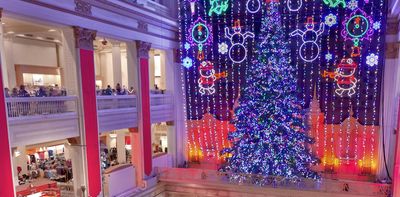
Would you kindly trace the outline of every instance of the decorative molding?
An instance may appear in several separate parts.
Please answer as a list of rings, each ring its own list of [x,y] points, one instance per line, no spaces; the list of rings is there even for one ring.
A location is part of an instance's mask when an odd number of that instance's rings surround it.
[[[94,50],[93,45],[93,41],[95,40],[96,36],[96,31],[75,26],[73,27],[74,31],[74,34],[76,46],[76,48],[84,49],[89,50]]]
[[[145,32],[149,31],[148,30],[148,24],[142,21],[138,21],[138,28],[137,26],[138,30]]]
[[[400,56],[399,55],[400,42],[389,42],[391,43],[386,43],[386,52],[385,50],[386,58],[389,59],[396,59]]]
[[[92,15],[92,6],[88,3],[84,1],[80,0],[76,0],[74,1],[75,3],[75,11],[81,14],[88,15]]]
[[[387,23],[386,34],[393,35],[397,35],[399,31],[399,24],[400,22],[398,18],[388,18]]]
[[[106,24],[111,25],[133,31],[141,32],[137,28],[126,24],[118,23],[104,19],[92,16],[93,15],[85,15],[72,10],[67,9],[51,4],[39,1],[21,0],[21,1],[35,5],[62,12],[78,16],[87,18],[87,19]],[[135,12],[133,12],[127,8],[108,2],[105,0],[98,0],[90,2],[93,7],[97,7],[111,12],[118,13],[129,18],[135,19],[140,17],[144,17],[149,20],[148,23],[156,26],[160,26],[161,22],[155,20],[147,15]],[[147,32],[146,34],[159,38],[164,39],[175,42],[179,41],[177,36],[173,38],[159,34],[151,32]],[[164,28],[172,31],[177,32],[177,27],[166,25],[165,24]],[[167,18],[169,17],[164,17]]]
[[[136,41],[137,53],[139,60],[140,58],[149,59],[149,52],[151,48],[151,43],[146,42],[142,41]]]
[[[116,40],[113,40],[109,39],[108,41],[111,43],[112,47],[120,47],[121,46],[121,42]]]

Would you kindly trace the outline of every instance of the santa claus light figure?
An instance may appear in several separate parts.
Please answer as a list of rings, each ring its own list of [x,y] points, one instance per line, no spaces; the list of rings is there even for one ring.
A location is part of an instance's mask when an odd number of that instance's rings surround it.
[[[337,94],[342,97],[346,96],[350,97],[356,93],[355,89],[358,81],[355,77],[354,75],[356,71],[357,67],[357,65],[352,58],[345,58],[341,60],[341,62],[337,65],[337,69],[335,71],[335,75],[334,79],[337,84],[337,89],[335,90],[336,94]]]

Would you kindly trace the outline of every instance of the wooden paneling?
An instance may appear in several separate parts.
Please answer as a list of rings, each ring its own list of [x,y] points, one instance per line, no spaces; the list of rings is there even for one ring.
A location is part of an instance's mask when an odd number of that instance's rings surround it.
[[[60,68],[58,67],[39,66],[30,65],[15,65],[16,81],[18,86],[19,85],[25,84],[23,82],[23,74],[26,73],[35,74],[54,75],[60,75]]]

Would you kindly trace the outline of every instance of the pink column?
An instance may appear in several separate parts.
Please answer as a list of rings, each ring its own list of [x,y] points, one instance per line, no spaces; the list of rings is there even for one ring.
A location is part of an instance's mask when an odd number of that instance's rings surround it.
[[[9,197],[14,196],[13,173],[12,175],[12,162],[10,145],[9,138],[9,133],[7,119],[7,114],[5,96],[3,81],[3,76],[0,68],[0,159],[1,157],[0,167],[1,171],[0,172],[0,196]],[[3,8],[0,8],[0,20],[2,13]],[[0,66],[1,69],[1,63]]]
[[[149,51],[151,47],[150,43],[139,41],[136,42],[138,60],[139,64],[138,68],[139,72],[140,91],[140,104],[141,108],[139,116],[140,116],[141,120],[139,123],[142,131],[143,141],[143,147],[144,171],[146,175],[150,175],[152,171],[152,154],[151,131],[150,108],[150,102],[149,67]]]
[[[142,159],[142,144],[140,134],[138,129],[136,128],[130,128],[129,131],[130,131],[131,143],[132,147],[131,152],[131,159],[132,163],[135,167],[136,171],[135,176],[136,174],[136,185],[139,187],[144,187],[143,178],[144,180],[143,173],[144,171]]]
[[[393,197],[400,197],[400,102],[399,102],[398,121],[397,135],[397,140],[395,152],[395,161],[394,165],[393,182],[392,186],[393,188]]]
[[[89,196],[96,197],[101,193],[101,172],[100,163],[99,140],[99,135],[97,115],[97,104],[95,86],[95,69],[94,62],[93,41],[97,35],[95,31],[78,27],[74,27],[74,32],[76,43],[77,52],[79,64],[78,67],[78,82],[80,80],[82,108],[84,136],[86,148],[87,171],[88,191]]]

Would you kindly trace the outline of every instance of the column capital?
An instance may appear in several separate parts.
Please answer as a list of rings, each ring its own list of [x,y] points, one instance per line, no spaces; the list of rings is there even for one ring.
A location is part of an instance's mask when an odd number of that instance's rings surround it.
[[[142,41],[136,41],[137,53],[139,60],[140,58],[149,59],[149,52],[151,47],[151,43],[146,42]]]
[[[75,26],[73,27],[74,31],[74,34],[76,46],[76,48],[90,50],[94,50],[93,45],[93,41],[95,40],[96,36],[96,31],[94,30],[90,30],[88,29]]]
[[[121,43],[120,41],[114,40],[109,40],[113,48],[114,47],[120,47]]]

